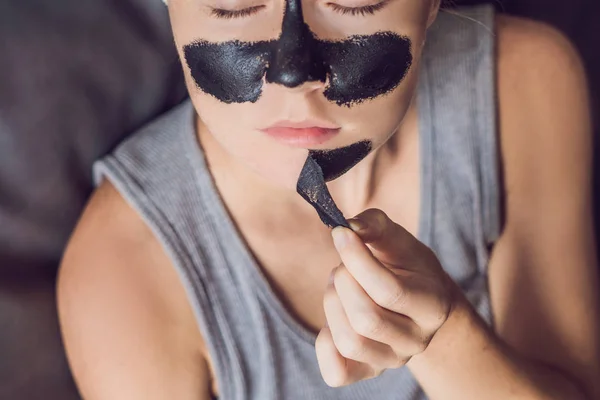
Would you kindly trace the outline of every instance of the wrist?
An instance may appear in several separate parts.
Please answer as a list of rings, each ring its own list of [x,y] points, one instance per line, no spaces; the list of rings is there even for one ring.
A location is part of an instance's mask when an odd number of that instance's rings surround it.
[[[470,324],[474,318],[478,318],[478,314],[460,287],[450,276],[446,274],[447,280],[447,288],[450,300],[450,307],[447,319],[438,332],[446,327],[447,331],[448,326],[457,324],[460,326],[466,323]]]
[[[410,367],[413,365],[435,364],[437,358],[444,358],[449,349],[455,347],[462,347],[466,342],[472,345],[481,344],[489,339],[487,328],[484,322],[458,285],[452,282],[453,287],[450,288],[451,304],[447,320],[434,335],[424,352],[413,357],[406,365]]]

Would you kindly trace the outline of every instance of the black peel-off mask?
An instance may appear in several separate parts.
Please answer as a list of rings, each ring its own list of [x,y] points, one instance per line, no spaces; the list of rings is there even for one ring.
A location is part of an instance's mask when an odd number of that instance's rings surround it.
[[[302,170],[297,185],[297,192],[314,207],[323,223],[332,228],[339,226],[350,228],[342,213],[336,205],[331,196],[325,183],[342,175],[367,156],[372,148],[372,142],[364,140],[345,147],[332,150],[311,150]]]
[[[250,42],[236,40],[217,43],[204,40],[198,40],[183,47],[184,56],[197,86],[203,91],[226,103],[256,102],[261,94],[264,76],[268,83],[280,84],[292,88],[310,81],[327,82],[324,95],[328,100],[344,106],[351,106],[387,93],[396,88],[406,75],[412,63],[411,42],[409,38],[393,32],[379,32],[369,35],[356,35],[344,40],[332,41],[317,39],[304,21],[301,6],[301,0],[286,0],[281,35],[277,40]]]
[[[318,39],[304,21],[300,0],[286,0],[281,35],[277,40],[250,42],[236,40],[217,43],[199,40],[184,46],[183,52],[193,78],[199,88],[206,93],[225,103],[255,102],[261,97],[263,81],[291,88],[299,86],[306,82],[320,81],[325,83],[324,97],[337,105],[349,107],[390,92],[399,86],[412,65],[411,42],[409,38],[392,32],[379,32],[369,35],[354,35],[345,40],[331,41]],[[342,175],[367,156],[372,149],[372,141],[366,140],[342,148],[330,150],[310,150],[297,183],[297,192],[316,209],[321,220],[329,227],[349,226],[330,194],[325,183]]]

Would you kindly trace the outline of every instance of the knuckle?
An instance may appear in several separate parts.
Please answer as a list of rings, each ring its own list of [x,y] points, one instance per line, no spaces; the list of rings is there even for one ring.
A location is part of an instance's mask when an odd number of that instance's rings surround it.
[[[388,229],[388,223],[390,220],[385,212],[379,209],[375,208],[371,208],[364,211],[358,215],[359,218],[364,220],[368,222],[370,228],[373,228],[371,232],[373,234],[377,237],[381,236],[386,229]]]
[[[407,292],[398,282],[391,290],[381,291],[376,302],[381,306],[387,309],[395,310],[402,309],[405,305],[407,301]]]
[[[364,312],[356,316],[353,322],[353,327],[358,334],[369,338],[373,338],[381,336],[381,333],[386,330],[387,322],[380,313],[374,312]]]
[[[343,357],[354,360],[358,361],[366,351],[366,345],[365,340],[361,339],[359,335],[345,335],[340,338],[337,345],[338,350]]]
[[[388,223],[391,221],[385,212],[381,210],[377,209],[374,214],[374,218],[376,221],[377,226],[379,227],[379,231],[381,235],[388,235],[391,228],[390,224]]]
[[[383,218],[387,218],[387,216],[384,211],[378,208],[368,208],[358,215],[364,218],[365,216],[369,219],[375,219],[379,220]]]
[[[380,223],[384,223],[388,220],[388,216],[387,215],[383,210],[377,208],[373,208],[369,210],[373,218],[377,220]]]

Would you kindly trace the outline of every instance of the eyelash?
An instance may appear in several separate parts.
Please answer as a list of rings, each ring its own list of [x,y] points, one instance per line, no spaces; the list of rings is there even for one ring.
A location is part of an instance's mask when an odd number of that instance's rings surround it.
[[[376,4],[360,7],[356,7],[354,8],[341,6],[337,4],[333,3],[327,3],[327,5],[332,8],[335,12],[345,15],[349,14],[353,16],[359,15],[364,16],[368,14],[371,15],[380,10],[387,4],[389,0],[384,0]]]
[[[346,7],[333,3],[327,3],[328,6],[332,8],[333,11],[343,15],[349,15],[355,16],[359,15],[364,16],[368,14],[371,15],[380,10],[390,1],[388,0],[384,0],[376,4],[360,7]],[[266,6],[261,5],[239,10],[229,10],[213,8],[211,11],[211,15],[217,18],[228,19],[247,17],[256,13]]]
[[[238,10],[228,10],[213,8],[211,11],[211,15],[219,18],[226,19],[241,18],[246,17],[252,15],[256,13],[260,10],[266,6],[261,5]]]

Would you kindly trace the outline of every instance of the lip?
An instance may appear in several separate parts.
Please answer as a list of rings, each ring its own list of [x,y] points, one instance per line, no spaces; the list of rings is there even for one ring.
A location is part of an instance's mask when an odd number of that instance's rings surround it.
[[[312,120],[299,121],[301,122],[281,121],[260,130],[269,136],[283,143],[297,147],[303,147],[325,143],[339,133],[340,128],[333,125]]]

